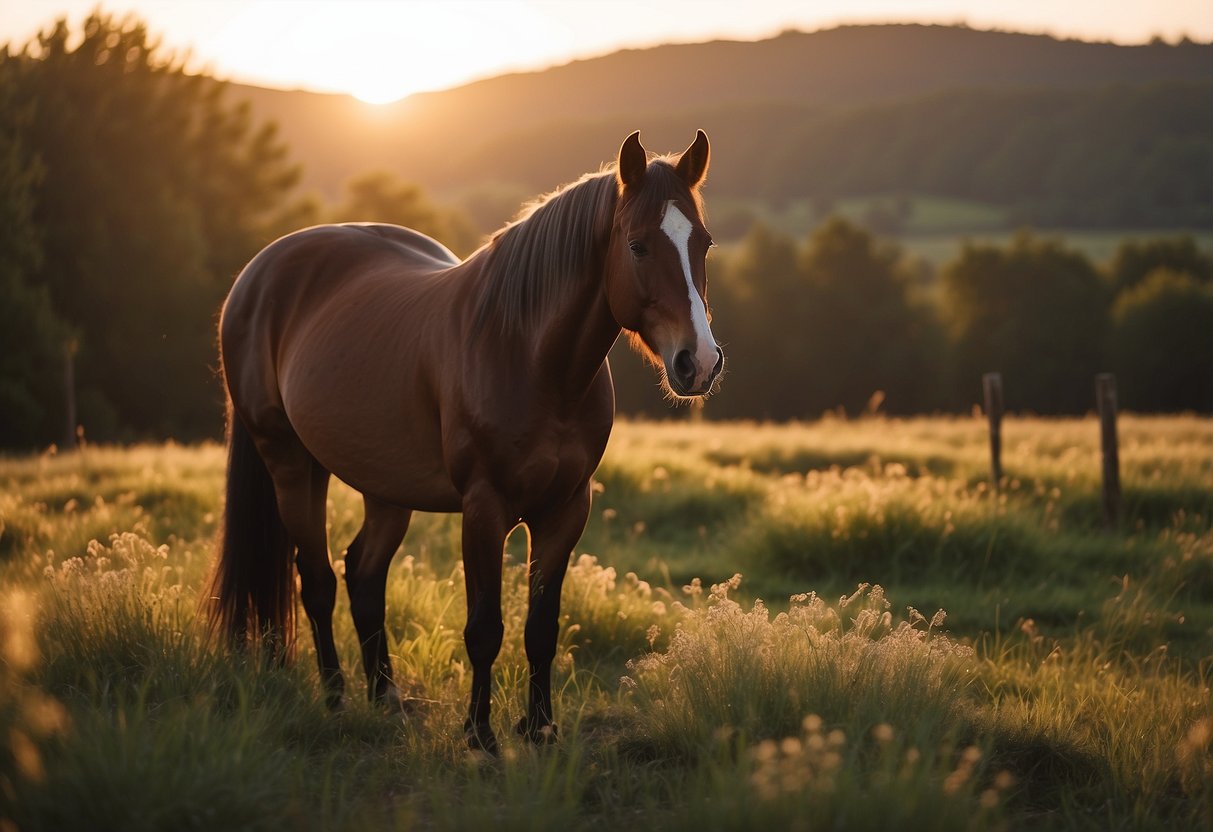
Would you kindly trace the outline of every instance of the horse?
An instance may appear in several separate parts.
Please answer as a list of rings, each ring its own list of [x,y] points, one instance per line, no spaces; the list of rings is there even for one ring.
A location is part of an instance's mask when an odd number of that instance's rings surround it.
[[[702,130],[678,156],[650,157],[635,132],[621,144],[616,163],[543,197],[462,262],[444,245],[414,230],[374,222],[315,226],[283,236],[258,253],[238,275],[220,312],[219,351],[228,404],[226,504],[209,597],[211,626],[243,650],[269,648],[285,662],[293,647],[296,584],[313,636],[325,700],[339,709],[345,688],[331,627],[337,588],[326,536],[326,494],[333,475],[362,494],[365,520],[345,553],[345,579],[371,701],[399,701],[384,631],[387,570],[415,512],[461,512],[467,617],[463,636],[473,675],[464,736],[468,747],[495,754],[499,745],[490,724],[491,669],[503,641],[501,597],[504,541],[520,523],[528,527],[530,588],[524,638],[530,678],[527,710],[515,730],[536,745],[555,741],[550,674],[557,644],[561,589],[568,563],[589,516],[592,476],[604,452],[614,419],[614,392],[607,354],[622,332],[657,367],[668,396],[689,400],[713,392],[725,359],[709,325],[705,261],[712,240],[705,227],[701,192],[711,153]]]

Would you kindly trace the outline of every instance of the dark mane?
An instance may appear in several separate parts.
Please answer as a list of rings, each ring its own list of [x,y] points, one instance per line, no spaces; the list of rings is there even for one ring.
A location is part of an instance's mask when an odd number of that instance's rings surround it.
[[[495,317],[504,332],[517,331],[560,299],[566,289],[590,278],[589,269],[608,243],[618,193],[615,172],[611,171],[589,174],[528,206],[517,219],[496,233],[489,244],[474,256],[485,258],[484,271],[487,275],[477,310],[477,329]]]
[[[592,277],[589,271],[608,243],[619,193],[614,166],[599,173],[586,175],[529,205],[516,219],[495,234],[490,242],[472,257],[483,257],[486,277],[477,309],[476,327],[481,330],[488,321],[496,319],[502,332],[514,332],[526,327],[562,298],[565,291]],[[698,190],[688,188],[667,158],[653,159],[647,168],[645,185],[631,200],[626,210],[643,215],[660,213],[668,199],[684,201],[702,216],[702,203]]]

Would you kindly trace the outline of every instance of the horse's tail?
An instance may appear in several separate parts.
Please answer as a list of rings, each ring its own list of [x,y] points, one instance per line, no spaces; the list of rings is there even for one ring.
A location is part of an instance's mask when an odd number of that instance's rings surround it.
[[[211,579],[206,606],[212,635],[225,637],[238,648],[245,648],[250,641],[267,649],[271,655],[284,659],[292,652],[294,636],[295,580],[293,564],[295,548],[283,524],[278,508],[273,482],[249,432],[229,401],[227,417],[228,452],[226,498],[217,558]]]

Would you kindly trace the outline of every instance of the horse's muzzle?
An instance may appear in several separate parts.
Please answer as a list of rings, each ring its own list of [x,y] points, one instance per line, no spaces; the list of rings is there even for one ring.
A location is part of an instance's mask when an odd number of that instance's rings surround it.
[[[723,351],[716,346],[717,358],[715,364],[705,378],[701,378],[703,374],[692,353],[685,349],[679,351],[667,367],[667,379],[672,390],[679,396],[687,397],[704,396],[710,392],[724,365]]]

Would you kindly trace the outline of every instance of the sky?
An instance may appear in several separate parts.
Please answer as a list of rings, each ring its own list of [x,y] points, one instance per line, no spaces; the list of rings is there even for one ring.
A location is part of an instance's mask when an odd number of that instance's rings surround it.
[[[101,8],[117,15],[133,12],[173,51],[192,53],[192,67],[235,81],[273,87],[349,93],[374,104],[394,100],[416,92],[446,88],[504,72],[538,69],[623,48],[718,39],[757,40],[790,28],[812,30],[847,23],[890,22],[964,23],[977,28],[996,28],[1123,43],[1143,43],[1158,35],[1172,42],[1185,35],[1202,42],[1213,41],[1213,0],[734,0],[394,0],[105,0]],[[0,0],[0,43],[25,44],[56,17],[65,16],[77,25],[100,0]]]

